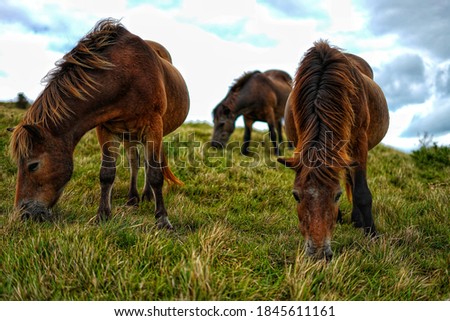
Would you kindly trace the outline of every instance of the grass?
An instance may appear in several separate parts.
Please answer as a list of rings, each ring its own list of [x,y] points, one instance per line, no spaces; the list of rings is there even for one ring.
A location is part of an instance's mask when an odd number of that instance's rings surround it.
[[[128,170],[123,160],[118,170],[113,196],[113,216],[110,221],[100,224],[93,223],[99,200],[98,174],[100,165],[99,149],[93,132],[88,133],[76,148],[74,174],[56,208],[53,222],[39,223],[14,219],[13,210],[16,168],[8,156],[9,135],[5,129],[17,123],[23,112],[10,108],[0,107],[1,184],[0,197],[1,262],[0,299],[6,300],[450,300],[449,267],[450,263],[449,166],[440,167],[438,175],[428,179],[430,169],[417,165],[411,156],[380,145],[371,152],[369,158],[369,185],[374,196],[373,212],[381,237],[373,242],[350,225],[350,203],[343,197],[344,223],[337,226],[333,239],[334,257],[330,264],[312,261],[305,256],[292,196],[293,172],[275,164],[264,151],[264,144],[259,147],[259,159],[240,156],[237,150],[217,154],[205,147],[212,130],[209,125],[188,123],[166,138],[172,170],[186,184],[182,187],[166,186],[164,191],[167,210],[175,231],[161,231],[154,228],[153,203],[142,203],[138,209],[125,206],[128,184]],[[264,132],[255,132],[254,141],[268,141]],[[243,131],[239,128],[231,140],[242,141]],[[202,142],[194,149],[193,139]],[[142,171],[139,184],[143,185]]]

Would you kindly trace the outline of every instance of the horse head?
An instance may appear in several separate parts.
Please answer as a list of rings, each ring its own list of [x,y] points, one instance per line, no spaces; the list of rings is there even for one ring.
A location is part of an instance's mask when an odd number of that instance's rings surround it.
[[[230,108],[224,102],[220,102],[213,111],[214,130],[211,143],[211,146],[218,148],[224,147],[227,143],[233,131],[234,133],[236,116]]]
[[[297,211],[299,222],[299,228],[305,240],[306,246],[306,253],[313,258],[331,260],[333,253],[331,249],[331,239],[337,221],[339,200],[342,194],[340,184],[338,179],[325,180],[316,175],[316,171],[311,171],[300,164],[301,160],[293,158],[284,159],[279,157],[278,161],[287,167],[294,169],[296,173],[294,183],[292,194],[297,204]]]
[[[40,221],[47,219],[50,215],[49,209],[56,203],[62,193],[64,187],[71,177],[73,169],[73,160],[72,158],[73,148],[60,137],[55,137],[49,130],[37,125],[19,125],[14,129],[11,144],[13,157],[17,163],[18,171],[15,200],[15,207],[20,213],[22,218],[29,218]]]

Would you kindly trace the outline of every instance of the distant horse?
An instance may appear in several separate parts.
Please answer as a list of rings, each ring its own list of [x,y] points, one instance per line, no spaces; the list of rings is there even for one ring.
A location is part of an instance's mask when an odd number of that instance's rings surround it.
[[[389,117],[387,105],[383,92],[373,80],[372,69],[363,59],[357,56],[342,53],[338,48],[330,46],[327,41],[317,41],[306,53],[296,73],[293,90],[288,100],[286,109],[285,122],[288,137],[293,141],[296,147],[293,157],[285,159],[279,158],[279,162],[296,171],[293,194],[297,204],[297,209],[301,231],[306,241],[307,254],[316,258],[331,260],[332,254],[330,243],[338,214],[338,202],[341,195],[340,179],[345,176],[347,196],[353,204],[351,220],[356,227],[362,227],[367,235],[376,235],[376,230],[372,216],[372,196],[367,184],[366,172],[368,151],[378,144],[386,134],[389,124]]]
[[[136,184],[138,165],[136,145],[143,144],[146,178],[143,198],[153,195],[155,200],[155,214],[157,226],[161,228],[172,228],[164,205],[162,191],[164,179],[173,183],[182,184],[168,168],[162,145],[162,138],[180,126],[186,118],[189,108],[189,97],[187,88],[182,76],[170,62],[170,56],[165,48],[154,42],[148,43],[126,30],[118,21],[108,19],[99,21],[91,32],[81,39],[78,44],[57,63],[57,67],[48,74],[46,87],[13,131],[11,142],[12,155],[18,166],[15,202],[15,207],[26,217],[42,220],[49,216],[49,209],[55,205],[72,174],[74,148],[86,132],[95,127],[102,152],[102,162],[100,172],[101,196],[97,216],[99,220],[109,219],[111,212],[111,192],[116,170],[117,151],[122,138],[130,163],[131,179],[128,204],[137,204],[139,200]]]
[[[246,155],[249,153],[248,149],[252,130],[252,126],[255,121],[260,121],[267,122],[269,127],[270,138],[274,145],[278,155],[277,137],[280,144],[282,141],[282,119],[284,114],[287,97],[291,91],[292,78],[286,72],[279,70],[269,70],[262,73],[258,71],[245,73],[234,82],[225,98],[214,108],[213,112],[214,130],[211,145],[215,147],[223,147],[228,141],[235,128],[235,120],[243,114],[245,127],[244,140],[242,148],[242,153]]]

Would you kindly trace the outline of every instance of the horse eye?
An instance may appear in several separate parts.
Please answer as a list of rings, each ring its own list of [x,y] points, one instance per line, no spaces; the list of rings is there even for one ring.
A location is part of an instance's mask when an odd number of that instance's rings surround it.
[[[34,172],[38,169],[39,165],[39,162],[32,162],[34,163],[30,163],[28,166],[28,171],[30,172]]]
[[[342,194],[342,192],[338,192],[336,196],[335,197],[335,202],[338,202]]]
[[[301,200],[299,193],[297,190],[293,190],[292,193],[295,200],[299,203]]]

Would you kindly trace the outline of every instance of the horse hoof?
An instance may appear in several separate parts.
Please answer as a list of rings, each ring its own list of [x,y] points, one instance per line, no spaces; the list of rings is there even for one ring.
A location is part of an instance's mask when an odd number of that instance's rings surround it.
[[[99,210],[97,214],[97,216],[96,220],[98,223],[103,222],[109,220],[109,219],[111,215],[111,211],[109,210]]]
[[[157,220],[156,225],[158,229],[163,229],[172,230],[174,229],[172,225],[168,219],[167,217],[162,217]]]
[[[139,203],[139,198],[137,197],[132,197],[130,198],[129,198],[126,204],[128,206],[133,206],[138,207]]]

